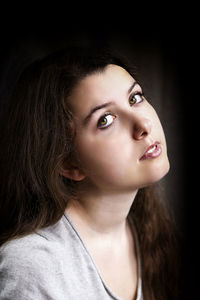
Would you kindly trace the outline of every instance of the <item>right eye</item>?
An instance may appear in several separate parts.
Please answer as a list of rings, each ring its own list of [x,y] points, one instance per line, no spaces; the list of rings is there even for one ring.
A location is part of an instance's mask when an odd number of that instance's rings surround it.
[[[114,120],[117,116],[111,113],[106,113],[106,114],[102,116],[99,120],[97,124],[97,127],[100,129],[104,129],[110,126],[110,124],[111,126]]]

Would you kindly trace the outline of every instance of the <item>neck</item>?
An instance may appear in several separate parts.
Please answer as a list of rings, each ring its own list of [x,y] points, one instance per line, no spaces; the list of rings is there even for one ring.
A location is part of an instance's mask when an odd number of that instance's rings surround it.
[[[89,194],[82,194],[78,201],[70,201],[67,207],[66,211],[77,226],[87,228],[88,234],[103,234],[111,236],[112,235],[116,237],[123,233],[126,229],[127,221],[127,217],[137,192],[137,191],[129,193],[120,193],[116,194],[100,193],[94,195],[93,193]]]

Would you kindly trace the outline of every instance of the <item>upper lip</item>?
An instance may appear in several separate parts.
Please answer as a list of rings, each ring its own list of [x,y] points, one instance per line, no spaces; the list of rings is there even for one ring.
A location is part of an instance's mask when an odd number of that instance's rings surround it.
[[[155,142],[146,148],[145,152],[143,154],[140,159],[142,159],[149,150],[159,144],[161,144],[157,141]]]

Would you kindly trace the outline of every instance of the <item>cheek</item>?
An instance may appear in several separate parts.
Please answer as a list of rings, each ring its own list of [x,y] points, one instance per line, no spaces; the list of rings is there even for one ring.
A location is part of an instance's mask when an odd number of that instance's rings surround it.
[[[158,179],[164,175],[164,170],[166,174],[167,162],[166,145],[164,133],[159,119],[155,111],[151,105],[148,105],[144,115],[150,119],[152,124],[152,129],[151,134],[154,139],[160,141],[163,146],[163,155],[162,159],[150,162],[150,161],[141,164],[139,161],[141,154],[141,148],[136,145],[133,140],[129,130],[122,128],[112,132],[102,132],[98,135],[84,134],[86,133],[81,134],[80,131],[75,144],[80,162],[80,166],[87,177],[94,183],[99,186],[115,187],[128,186],[142,186]]]
[[[95,177],[99,179],[107,181],[107,182],[119,180],[122,176],[123,178],[126,167],[126,163],[131,155],[130,150],[130,144],[126,146],[127,141],[125,137],[118,135],[118,137],[109,138],[107,137],[98,141],[96,138],[94,142],[88,139],[82,140],[77,143],[78,152],[80,160],[82,164],[83,169],[87,176],[94,179]]]
[[[83,167],[87,169],[93,169],[94,166],[101,168],[105,168],[107,167],[108,169],[116,165],[112,162],[118,160],[121,156],[121,150],[119,146],[119,140],[117,139],[109,139],[108,141],[106,137],[105,140],[101,139],[101,141],[95,140],[96,141],[92,141],[89,139],[85,139],[77,143],[78,154]]]
[[[161,142],[166,146],[165,136],[162,125],[160,121],[159,117],[153,107],[149,104],[150,108],[149,115],[149,117],[152,123],[152,133],[153,137],[158,138],[160,138],[160,142]]]

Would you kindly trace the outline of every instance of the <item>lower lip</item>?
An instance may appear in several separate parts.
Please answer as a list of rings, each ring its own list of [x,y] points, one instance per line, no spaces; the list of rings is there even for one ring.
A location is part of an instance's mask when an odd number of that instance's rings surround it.
[[[157,143],[153,146],[155,146],[155,150],[149,153],[147,152],[142,156],[140,160],[143,160],[156,158],[160,156],[162,152],[162,149],[160,144],[158,143]]]

